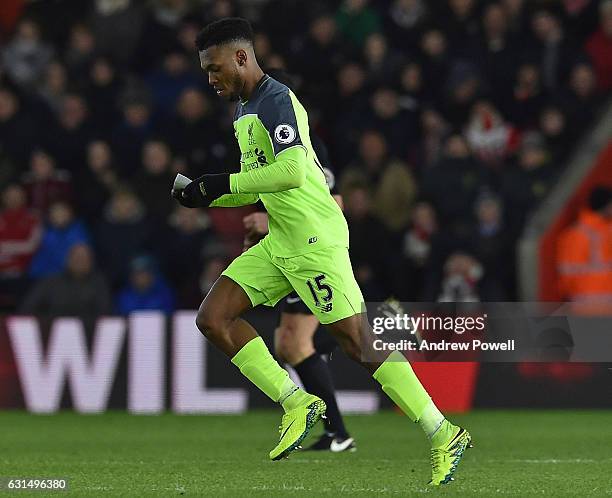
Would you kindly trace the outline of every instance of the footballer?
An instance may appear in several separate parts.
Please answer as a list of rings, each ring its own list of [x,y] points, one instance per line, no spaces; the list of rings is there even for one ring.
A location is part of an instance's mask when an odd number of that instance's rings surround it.
[[[298,448],[315,423],[325,414],[325,401],[297,387],[273,357],[254,328],[240,316],[249,309],[262,304],[272,306],[294,290],[321,323],[326,325],[347,355],[364,366],[381,385],[383,390],[413,422],[418,422],[431,442],[432,485],[446,484],[451,481],[465,450],[471,443],[470,433],[451,423],[441,414],[414,373],[408,361],[398,352],[391,353],[384,361],[362,361],[362,347],[372,347],[360,338],[370,336],[366,320],[362,318],[363,298],[353,274],[348,252],[348,228],[341,210],[332,196],[310,140],[307,113],[291,90],[262,71],[254,54],[252,29],[248,21],[238,18],[225,18],[207,25],[198,35],[196,41],[201,66],[218,96],[237,102],[233,125],[241,153],[240,173],[204,174],[183,188],[173,189],[172,194],[185,207],[231,207],[263,202],[269,217],[269,234],[234,260],[214,284],[197,311],[196,326],[211,342],[227,355],[244,376],[283,408],[279,442],[270,452],[270,460],[280,460]]]

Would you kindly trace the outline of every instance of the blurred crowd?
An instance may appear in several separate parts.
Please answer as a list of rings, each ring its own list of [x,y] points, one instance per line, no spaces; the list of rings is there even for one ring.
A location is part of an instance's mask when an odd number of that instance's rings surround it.
[[[239,156],[232,128],[233,105],[216,99],[202,73],[193,42],[200,27],[217,18],[238,15],[251,19],[256,31],[256,51],[262,67],[286,69],[297,80],[296,92],[309,111],[311,128],[327,143],[351,231],[351,259],[366,299],[379,300],[391,295],[403,300],[511,300],[516,298],[515,243],[529,215],[558,178],[580,138],[595,121],[600,107],[612,90],[612,0],[525,1],[521,0],[355,0],[333,1],[262,0],[94,0],[8,1],[0,14],[0,190],[0,309],[30,313],[126,313],[138,309],[195,308],[227,263],[242,250],[243,218],[251,208],[191,210],[175,205],[168,192],[177,171],[189,176],[239,169]]]

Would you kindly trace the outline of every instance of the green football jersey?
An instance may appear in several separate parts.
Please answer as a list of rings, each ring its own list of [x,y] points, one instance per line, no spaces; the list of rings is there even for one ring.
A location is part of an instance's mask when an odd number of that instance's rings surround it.
[[[279,257],[288,257],[301,255],[333,246],[348,247],[348,229],[344,215],[330,193],[323,170],[311,144],[307,112],[290,89],[265,74],[248,101],[238,103],[234,119],[234,127],[241,154],[241,172],[230,176],[231,190],[238,202],[245,204],[256,200],[255,193],[267,209],[269,220],[269,233],[264,240],[272,254]],[[215,205],[231,205],[231,198],[227,202],[219,202]],[[254,197],[248,202],[248,194]]]

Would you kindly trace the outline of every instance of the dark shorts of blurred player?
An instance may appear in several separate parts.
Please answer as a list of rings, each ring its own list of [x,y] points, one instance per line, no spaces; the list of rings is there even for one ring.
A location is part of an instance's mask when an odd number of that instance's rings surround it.
[[[340,347],[337,342],[330,333],[323,329],[316,320],[317,328],[312,339],[314,350],[319,354],[324,356],[326,360],[331,359],[332,353]],[[281,302],[280,307],[281,314],[294,315],[305,315],[314,317],[308,308],[297,294],[294,292],[289,295]]]

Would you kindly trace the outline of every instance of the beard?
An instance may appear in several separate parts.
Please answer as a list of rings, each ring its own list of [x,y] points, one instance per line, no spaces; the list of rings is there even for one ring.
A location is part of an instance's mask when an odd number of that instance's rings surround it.
[[[245,84],[237,70],[232,79],[232,87],[234,90],[229,94],[228,99],[231,102],[236,102],[240,100],[240,96],[244,88]]]

